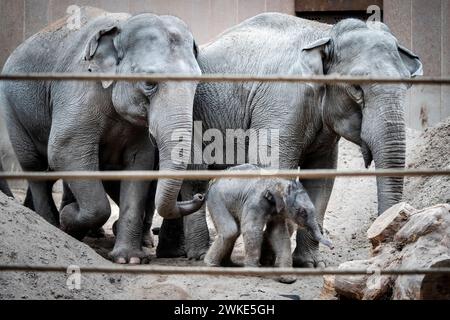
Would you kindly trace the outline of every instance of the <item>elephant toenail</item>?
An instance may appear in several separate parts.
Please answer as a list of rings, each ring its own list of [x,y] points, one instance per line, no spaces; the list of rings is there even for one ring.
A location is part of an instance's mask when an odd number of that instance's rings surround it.
[[[122,257],[118,258],[117,258],[115,262],[119,264],[126,264],[126,259]]]
[[[132,264],[140,264],[141,260],[140,262],[140,258],[136,257],[131,257],[129,263]]]

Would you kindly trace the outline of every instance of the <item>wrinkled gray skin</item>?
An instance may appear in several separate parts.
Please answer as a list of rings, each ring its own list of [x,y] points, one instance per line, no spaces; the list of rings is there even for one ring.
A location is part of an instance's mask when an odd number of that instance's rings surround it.
[[[194,120],[202,121],[204,130],[211,128],[219,129],[224,135],[226,129],[268,128],[280,130],[280,152],[279,167],[285,169],[333,169],[337,167],[338,141],[342,137],[359,145],[368,167],[374,159],[376,168],[403,168],[405,163],[405,127],[403,102],[407,86],[402,84],[326,85],[295,83],[202,83],[198,86],[194,106]],[[223,33],[214,41],[201,48],[198,60],[204,74],[213,73],[307,75],[311,74],[369,76],[411,77],[422,74],[422,63],[413,53],[401,46],[384,24],[377,24],[378,28],[369,28],[363,21],[348,19],[332,26],[277,13],[266,13],[249,19]],[[297,236],[297,246],[293,256],[295,266],[311,267],[324,265],[318,254],[318,245],[306,231],[299,229]],[[377,181],[379,215],[402,198],[403,178],[379,177]],[[302,181],[316,209],[321,226],[335,179]],[[207,232],[203,211],[186,218],[184,222],[201,226],[195,233],[196,243],[189,245],[200,259],[207,246]]]
[[[174,170],[186,170],[186,165],[171,161],[171,150],[178,142],[171,139],[172,130],[183,129],[187,132],[186,145],[190,151],[192,119],[192,106],[197,83],[145,83],[111,82],[30,81],[26,82],[7,82],[3,83],[1,104],[5,111],[11,141],[23,170],[153,170],[158,162],[161,169]],[[195,57],[196,49],[193,37],[184,22],[172,16],[110,14],[86,8],[87,22],[77,31],[67,29],[64,18],[33,36],[16,49],[5,64],[3,73],[50,72],[165,73],[201,74]],[[183,203],[177,201],[181,180],[160,180],[153,198],[150,182],[134,182],[68,181],[62,208],[59,215],[51,196],[52,182],[30,182],[34,208],[45,219],[77,238],[83,238],[89,230],[98,230],[111,215],[107,192],[121,205],[115,245],[110,257],[118,263],[140,263],[148,256],[142,247],[146,227],[143,221],[150,221],[155,206],[161,216],[168,218],[180,217],[199,209],[203,202],[200,196]],[[159,162],[156,158],[154,141],[159,151]]]
[[[6,181],[1,179],[0,180],[0,192],[1,192],[10,197],[13,197],[13,195]],[[3,167],[1,161],[0,164],[0,172],[3,172]]]
[[[245,249],[245,266],[252,267],[258,267],[260,262],[263,239],[267,238],[269,244],[274,251],[276,259],[274,265],[281,267],[292,267],[292,261],[290,241],[290,233],[288,229],[288,222],[292,222],[301,227],[308,229],[317,241],[331,247],[331,243],[323,237],[316,219],[315,209],[307,193],[303,188],[300,182],[292,181],[285,179],[219,179],[212,182],[208,191],[206,205],[217,231],[217,235],[204,260],[208,266],[231,265],[231,255],[236,240],[242,232]],[[245,164],[228,169],[233,171],[244,170],[260,170],[256,165]]]

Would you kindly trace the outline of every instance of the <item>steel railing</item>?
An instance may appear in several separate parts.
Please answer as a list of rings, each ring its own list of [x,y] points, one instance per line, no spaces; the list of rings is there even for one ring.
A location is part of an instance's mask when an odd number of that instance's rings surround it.
[[[106,180],[146,180],[169,179],[188,179],[205,180],[221,178],[267,178],[271,177],[313,179],[323,179],[337,177],[393,176],[397,177],[450,175],[450,168],[436,169],[388,169],[366,170],[277,170],[244,171],[119,171],[27,172],[0,172],[0,179],[55,180],[59,179]],[[320,83],[333,84],[338,83],[361,84],[381,83],[386,84],[396,84],[403,83],[415,85],[450,85],[450,77],[429,77],[407,78],[375,77],[361,77],[336,75],[322,76],[270,75],[216,74],[194,75],[170,74],[113,74],[91,73],[28,73],[24,74],[0,74],[0,81],[47,81],[51,80],[62,81],[91,81],[108,80],[133,82],[142,81],[162,82],[171,81],[179,82],[184,81],[213,82],[251,82]],[[345,270],[337,268],[301,269],[289,268],[230,268],[151,266],[128,266],[112,265],[110,266],[86,266],[80,267],[80,272],[94,273],[153,274],[176,274],[226,276],[280,276],[284,275],[299,276],[346,275],[365,275],[369,274],[388,275],[415,275],[450,274],[450,268],[412,269],[371,269]],[[17,265],[0,265],[0,272],[67,272],[67,266]]]

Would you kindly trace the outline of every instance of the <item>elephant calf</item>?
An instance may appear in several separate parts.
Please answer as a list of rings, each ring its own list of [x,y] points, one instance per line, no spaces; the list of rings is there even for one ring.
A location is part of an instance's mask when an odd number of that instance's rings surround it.
[[[211,183],[207,196],[207,207],[217,231],[217,237],[205,257],[205,264],[215,266],[231,264],[231,254],[237,238],[242,231],[245,249],[245,266],[254,267],[259,266],[264,239],[266,239],[269,245],[273,249],[276,258],[275,265],[282,267],[292,267],[292,262],[290,240],[291,233],[288,226],[289,222],[310,230],[316,241],[320,242],[332,248],[331,242],[323,237],[316,219],[314,206],[300,182],[284,179],[220,179]],[[245,164],[231,168],[230,170],[259,170],[255,165]]]

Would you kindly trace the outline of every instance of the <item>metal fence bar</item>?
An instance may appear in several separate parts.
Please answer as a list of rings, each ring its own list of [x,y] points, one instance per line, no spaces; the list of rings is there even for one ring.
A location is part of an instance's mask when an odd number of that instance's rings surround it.
[[[397,177],[410,176],[439,176],[450,175],[450,168],[448,169],[380,169],[372,171],[368,170],[298,170],[270,170],[244,171],[233,171],[223,170],[219,171],[207,170],[203,170],[169,171],[165,170],[157,171],[103,171],[39,172],[0,172],[0,179],[13,180],[31,180],[36,181],[66,179],[67,180],[124,180],[137,181],[167,179],[180,179],[207,180],[221,178],[270,178],[268,177],[311,179],[320,179],[338,177],[358,177],[381,176]]]
[[[237,74],[208,74],[200,75],[178,74],[116,74],[94,73],[19,73],[15,74],[0,74],[0,81],[35,80],[63,80],[86,81],[109,80],[134,82],[141,81],[150,81],[154,82],[173,81],[177,82],[184,81],[217,82],[292,82],[315,83],[326,83],[330,84],[337,83],[364,84],[375,83],[396,84],[401,83],[431,85],[450,85],[450,77],[424,77],[412,78],[390,77],[361,77],[342,75],[328,75],[324,76],[320,75],[305,76],[297,75],[259,75]]]
[[[80,272],[91,273],[110,273],[133,274],[147,274],[170,275],[180,274],[187,275],[233,276],[280,276],[284,275],[301,276],[343,275],[365,275],[369,274],[390,275],[418,275],[441,274],[450,274],[450,268],[410,269],[385,269],[381,270],[375,269],[361,269],[347,270],[335,268],[314,269],[312,268],[269,268],[265,267],[259,268],[253,268],[199,267],[183,267],[161,266],[119,266],[79,266]],[[19,265],[0,265],[0,272],[67,272],[69,266]]]

